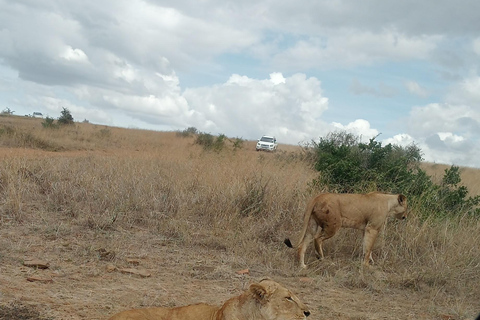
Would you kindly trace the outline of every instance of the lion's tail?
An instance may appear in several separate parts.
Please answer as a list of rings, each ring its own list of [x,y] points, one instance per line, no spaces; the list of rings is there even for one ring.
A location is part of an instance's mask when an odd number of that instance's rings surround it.
[[[316,198],[312,199],[314,200],[311,200],[305,212],[304,217],[303,226],[298,242],[296,246],[297,246],[302,243],[307,231],[309,222],[312,213],[316,202],[315,200]],[[286,245],[290,248],[294,247],[292,243],[288,237],[284,241],[285,245]]]
[[[286,238],[284,241],[284,242],[289,248],[293,248],[293,246],[289,238]]]

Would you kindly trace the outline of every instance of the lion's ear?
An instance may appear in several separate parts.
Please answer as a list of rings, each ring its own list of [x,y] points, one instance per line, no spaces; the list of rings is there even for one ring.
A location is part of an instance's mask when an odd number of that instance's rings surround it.
[[[253,296],[256,300],[262,303],[265,302],[267,294],[267,292],[266,288],[262,286],[263,285],[256,283],[254,283],[250,285],[249,289]]]
[[[405,204],[406,200],[406,196],[402,195],[404,194],[399,194],[398,196],[398,200],[399,204],[403,206]]]

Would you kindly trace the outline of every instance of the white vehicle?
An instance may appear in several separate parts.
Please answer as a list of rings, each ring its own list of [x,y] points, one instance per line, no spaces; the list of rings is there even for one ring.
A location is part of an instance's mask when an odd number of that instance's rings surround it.
[[[276,151],[277,147],[277,145],[276,138],[273,136],[262,136],[258,141],[256,147],[256,151],[264,150],[267,151]]]

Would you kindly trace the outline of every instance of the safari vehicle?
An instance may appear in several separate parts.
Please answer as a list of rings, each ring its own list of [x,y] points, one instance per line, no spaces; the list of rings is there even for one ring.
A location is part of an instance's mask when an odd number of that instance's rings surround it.
[[[276,151],[277,147],[277,145],[276,138],[273,136],[265,136],[265,135],[258,139],[256,146],[256,151],[264,150],[265,151]]]

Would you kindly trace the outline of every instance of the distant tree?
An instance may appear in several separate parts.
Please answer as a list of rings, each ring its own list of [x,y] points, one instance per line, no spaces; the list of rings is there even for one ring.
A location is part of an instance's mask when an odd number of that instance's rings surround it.
[[[62,112],[61,110],[61,115],[58,119],[58,123],[62,125],[69,125],[74,123],[74,121],[73,117],[70,112],[67,108],[63,108]]]
[[[194,136],[200,133],[195,127],[188,127],[188,128],[182,131],[178,131],[177,134],[177,136],[184,137],[189,137]]]
[[[14,111],[13,111],[8,107],[2,111],[2,114],[7,115],[13,115]]]

